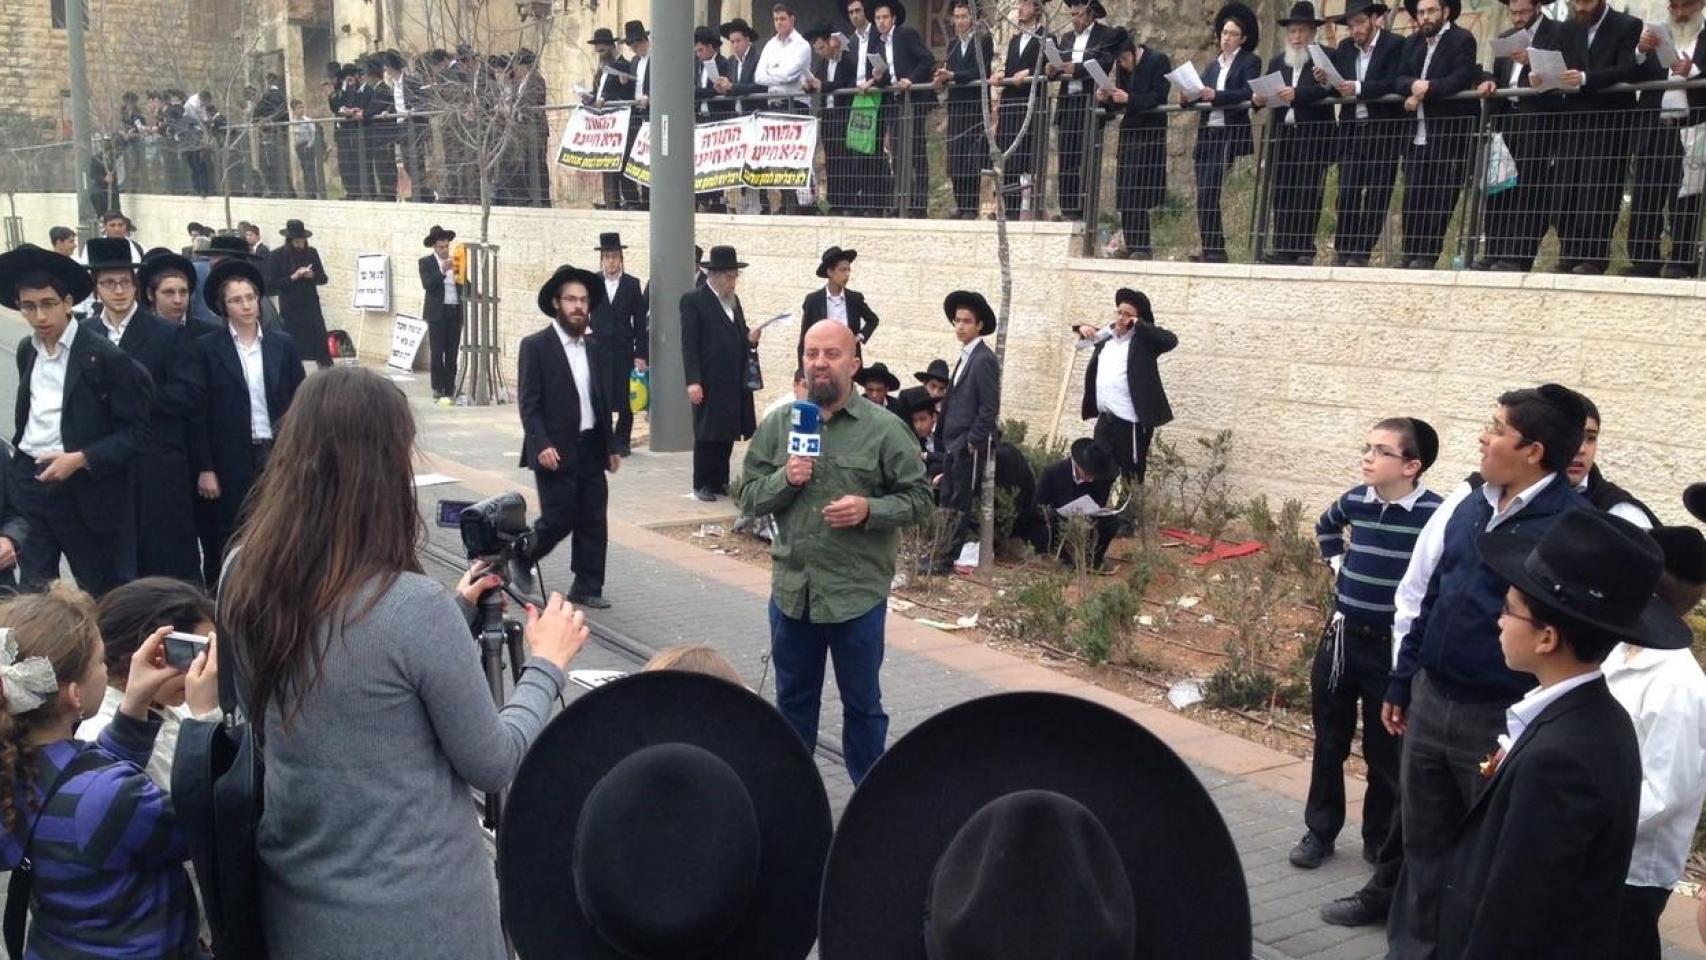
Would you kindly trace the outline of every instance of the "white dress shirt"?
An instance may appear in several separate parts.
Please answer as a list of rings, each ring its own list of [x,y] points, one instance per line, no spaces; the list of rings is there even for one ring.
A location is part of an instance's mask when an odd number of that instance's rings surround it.
[[[460,301],[455,278],[455,273],[450,259],[437,260],[440,271],[443,275],[444,292],[443,301],[446,306],[458,305]]]
[[[1217,75],[1214,89],[1218,92],[1223,92],[1232,66],[1236,59],[1236,52],[1229,57],[1223,56],[1218,58],[1220,68]],[[1225,110],[1215,109],[1209,112],[1208,125],[1212,127],[1225,127]]]
[[[646,79],[649,68],[649,54],[638,58],[634,63],[635,91],[635,97],[645,96]]]
[[[1080,64],[1084,62],[1091,33],[1091,29],[1087,29],[1075,35],[1070,55],[1072,64]],[[1071,80],[1067,86],[1067,94],[1078,94],[1084,92],[1084,80]]]
[[[871,28],[868,23],[863,30],[856,31],[846,35],[847,45],[854,53],[856,61],[855,83],[863,83],[867,78],[867,72],[869,68],[867,57],[870,51],[870,40]]]
[[[228,324],[228,329],[237,352],[246,383],[250,407],[251,439],[256,441],[273,439],[273,435],[265,389],[262,343],[265,331],[257,324],[255,339],[251,345],[244,344],[236,327]]]
[[[980,339],[975,339],[964,346],[953,370],[951,380],[951,385],[957,385],[963,370],[972,353],[980,342]]]
[[[603,276],[603,281],[606,292],[606,303],[613,303],[620,285],[623,274],[620,272],[613,277],[606,275]]]
[[[1640,747],[1643,775],[1637,830],[1627,881],[1628,885],[1671,888],[1681,877],[1706,795],[1706,677],[1690,650],[1648,650],[1619,643],[1601,666],[1611,692],[1632,718]]]
[[[1506,734],[1498,739],[1499,745],[1508,755],[1524,732],[1547,707],[1569,691],[1602,677],[1601,672],[1596,669],[1572,677],[1552,685],[1534,688],[1506,710],[1507,729]]]
[[[405,95],[405,85],[400,75],[392,85],[394,111],[398,114],[397,121],[404,122],[407,106]]]
[[[139,307],[138,303],[133,302],[131,307],[121,319],[114,323],[111,312],[103,307],[101,314],[104,332],[112,344],[119,345],[124,333],[132,319],[136,316]]]
[[[848,318],[845,287],[840,295],[832,293],[826,285],[825,289],[826,301],[826,318],[836,320],[846,323]]]
[[[560,324],[554,324],[574,379],[579,403],[579,421],[582,434],[594,429],[596,424],[591,397],[593,386],[585,337],[571,337]]]
[[[1358,53],[1355,71],[1355,94],[1360,96],[1362,92],[1362,85],[1372,60],[1372,56],[1380,39],[1381,31],[1376,29],[1367,47],[1357,47]],[[1359,102],[1355,109],[1355,115],[1357,120],[1366,120],[1369,115],[1367,105]]]
[[[1605,512],[1631,523],[1641,529],[1650,531],[1652,527],[1651,521],[1643,511],[1632,503],[1624,501],[1614,505]],[[1589,484],[1585,478],[1582,483],[1575,485],[1577,492],[1585,494]]]
[[[1098,367],[1095,385],[1098,410],[1135,424],[1138,418],[1130,392],[1127,371],[1129,350],[1134,334],[1134,330],[1123,336],[1115,335],[1104,344],[1097,360]]]
[[[75,318],[68,323],[53,352],[49,351],[39,335],[32,333],[31,340],[37,353],[30,375],[30,412],[18,449],[34,458],[38,458],[44,454],[62,452],[61,416],[63,408],[65,381],[69,365],[70,347],[77,333],[77,323]]]
[[[768,88],[770,92],[796,94],[803,91],[803,81],[809,73],[812,50],[811,45],[795,30],[785,38],[779,35],[767,40],[754,75],[755,82]]]
[[[711,88],[720,77],[715,54],[709,59],[700,61],[700,87]],[[708,115],[710,107],[709,101],[700,100],[697,105],[697,112],[702,115]]]
[[[1395,612],[1393,627],[1393,658],[1395,664],[1399,647],[1419,614],[1430,581],[1443,553],[1446,526],[1456,510],[1474,491],[1465,481],[1460,484],[1439,506],[1420,532],[1405,573],[1394,595]],[[1494,511],[1485,529],[1489,532],[1514,516],[1550,485],[1557,474],[1548,475],[1515,496],[1502,512],[1497,505],[1503,488],[1484,483],[1479,489]]]

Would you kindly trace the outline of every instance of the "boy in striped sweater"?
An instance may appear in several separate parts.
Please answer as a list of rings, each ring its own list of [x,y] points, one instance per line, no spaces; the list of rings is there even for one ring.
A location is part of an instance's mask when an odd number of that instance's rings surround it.
[[[1331,854],[1346,814],[1343,770],[1361,713],[1368,780],[1362,829],[1364,858],[1372,864],[1390,826],[1397,796],[1400,742],[1381,724],[1380,711],[1391,668],[1394,596],[1420,532],[1442,500],[1419,480],[1438,455],[1438,435],[1426,422],[1412,418],[1391,418],[1377,423],[1369,433],[1361,459],[1362,481],[1327,507],[1315,526],[1322,555],[1336,573],[1336,609],[1320,642],[1312,670],[1312,714],[1316,732],[1311,782],[1305,809],[1306,833],[1289,855],[1293,866],[1312,870]]]

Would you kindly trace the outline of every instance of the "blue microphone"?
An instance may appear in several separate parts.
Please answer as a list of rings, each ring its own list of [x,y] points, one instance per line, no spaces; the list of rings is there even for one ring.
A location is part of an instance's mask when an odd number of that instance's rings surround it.
[[[809,401],[799,400],[792,405],[788,446],[789,456],[819,457],[821,453],[820,410],[818,405]]]

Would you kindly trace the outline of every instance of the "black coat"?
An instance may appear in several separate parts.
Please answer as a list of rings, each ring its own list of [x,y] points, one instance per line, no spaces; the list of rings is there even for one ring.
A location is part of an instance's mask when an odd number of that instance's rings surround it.
[[[591,426],[602,445],[599,455],[606,456],[615,449],[610,416],[610,397],[598,381],[598,371],[609,365],[596,338],[587,337],[588,368],[593,384],[577,384],[554,323],[524,338],[519,346],[517,392],[524,437],[520,466],[539,470],[538,455],[546,449],[554,447],[565,462],[558,470],[568,469],[578,448],[583,426],[580,421],[580,390],[589,390],[595,424]]]
[[[1241,49],[1234,58],[1223,90],[1216,90],[1212,102],[1214,106],[1223,110],[1225,122],[1232,144],[1232,157],[1248,154],[1253,151],[1248,104],[1250,97],[1249,82],[1262,74],[1262,58]],[[1208,67],[1200,75],[1205,87],[1215,91],[1221,71],[1219,56],[1210,60]],[[1210,110],[1202,109],[1197,112],[1199,132],[1209,129]]]
[[[965,367],[942,400],[936,430],[936,444],[946,457],[956,457],[971,449],[984,450],[997,430],[1000,405],[1001,374],[994,352],[985,341],[980,340],[968,358],[963,361]]]
[[[863,294],[849,288],[844,290],[849,327],[862,342],[868,343],[880,321],[868,305]],[[820,287],[806,295],[802,305],[799,347],[803,351],[803,341],[806,333],[814,323],[827,318],[827,297],[826,288]]]
[[[701,385],[704,401],[693,409],[695,439],[702,442],[731,442],[749,438],[756,431],[756,412],[752,391],[745,387],[746,358],[749,350],[747,325],[737,296],[732,322],[724,311],[712,289],[707,285],[682,296],[679,303],[685,383]]]
[[[317,288],[328,283],[328,278],[318,253],[313,247],[306,248],[304,261],[299,263],[292,259],[289,243],[271,253],[265,263],[264,275],[267,293],[278,297],[279,311],[283,324],[303,357],[318,363],[328,362],[330,358],[327,342],[327,329]],[[307,279],[290,279],[290,273],[304,264],[313,270]]]
[[[423,289],[423,319],[430,324],[443,319],[445,308],[444,298],[445,290],[445,273],[440,267],[436,254],[430,252],[418,260],[419,274]]]
[[[703,62],[695,57],[693,65],[696,101],[710,101],[700,105],[703,109],[696,108],[696,115],[699,121],[707,123],[729,118],[735,115],[735,109],[733,103],[713,99],[724,96],[715,89],[714,83],[708,84],[703,81]],[[728,61],[720,55],[714,55],[712,62],[716,78],[730,75],[731,71]]]
[[[203,337],[195,342],[195,356],[207,389],[203,415],[192,423],[190,432],[191,464],[197,473],[213,471],[222,490],[216,506],[223,531],[233,530],[240,509],[254,481],[250,395],[233,335],[227,331]],[[305,377],[301,358],[292,337],[282,331],[264,330],[261,339],[262,368],[268,416],[276,438],[278,426]]]
[[[743,62],[732,56],[723,58],[723,75],[732,81],[728,96],[741,97],[766,92],[767,88],[756,82],[756,72],[760,56],[760,49],[755,45],[748,52]],[[735,113],[751,113],[757,111],[763,103],[755,98],[737,101],[734,105]]]
[[[131,497],[132,471],[151,441],[151,415],[154,387],[148,373],[108,339],[95,323],[79,323],[71,344],[62,399],[60,432],[65,452],[82,452],[88,465],[63,482],[62,493],[73,499],[84,522],[95,532],[111,532],[122,513],[109,509],[109,505]],[[37,354],[32,337],[22,338],[15,353],[20,377],[15,412],[14,447],[21,442],[30,413],[30,381]]]
[[[1384,29],[1376,35],[1372,56],[1356,97],[1360,101],[1371,101],[1398,92],[1397,81],[1406,47],[1404,38]],[[1356,72],[1359,50],[1352,40],[1346,39],[1335,48],[1331,58],[1338,72],[1345,80],[1356,82]],[[1405,114],[1400,102],[1369,102],[1364,104],[1370,120],[1395,119]],[[1356,103],[1345,103],[1339,107],[1339,119],[1346,124],[1356,121]]]
[[[627,59],[618,56],[608,63],[600,63],[595,66],[598,72],[593,83],[593,91],[590,99],[594,101],[625,101],[634,98],[633,68]],[[604,71],[606,66],[610,68],[609,72]]]
[[[169,322],[142,308],[129,321],[118,346],[148,372],[155,386],[151,415],[151,441],[135,466],[138,531],[138,576],[159,575],[193,579],[201,575],[194,515],[194,484],[189,455],[189,429],[205,408],[205,384],[194,356],[192,330]]]
[[[1282,124],[1278,129],[1282,131],[1289,130],[1311,136],[1330,134],[1332,129],[1327,127],[1334,119],[1333,107],[1321,102],[1336,94],[1314,79],[1312,65],[1295,71],[1280,57],[1271,64],[1274,70],[1280,73],[1287,85],[1295,88],[1295,96],[1291,106],[1277,101],[1268,102],[1265,109],[1275,112],[1273,123]],[[1292,123],[1285,122],[1291,113],[1297,115]]]
[[[1415,80],[1428,80],[1429,87],[1423,101],[1428,119],[1435,121],[1477,115],[1480,108],[1474,99],[1446,99],[1455,94],[1470,90],[1480,81],[1481,73],[1477,60],[1477,46],[1474,37],[1467,29],[1454,24],[1439,35],[1431,61],[1427,56],[1427,42],[1417,34],[1406,45],[1394,92],[1408,97]],[[1433,130],[1430,123],[1430,143],[1434,142],[1433,136],[1444,131]]]
[[[1567,96],[1559,90],[1525,97],[1497,98],[1488,101],[1489,110],[1496,115],[1543,113],[1557,112],[1566,108]],[[1533,26],[1533,48],[1562,51],[1569,40],[1568,33],[1562,22],[1541,15]],[[1499,88],[1528,88],[1530,69],[1522,65],[1513,82],[1511,69],[1517,65],[1510,57],[1495,57],[1491,78]],[[1499,36],[1507,36],[1517,31],[1514,27]]]
[[[1087,495],[1104,507],[1109,506],[1113,479],[1095,480],[1085,483],[1078,482],[1073,473],[1072,462],[1069,457],[1052,463],[1043,469],[1036,486],[1035,499],[1037,507],[1057,511],[1083,496]]]
[[[12,453],[0,449],[0,536],[13,542],[14,554],[28,536],[29,524],[19,511],[9,489]],[[17,560],[15,556],[12,565],[0,571],[0,586],[14,586],[17,581]]]
[[[1441,960],[1503,960],[1507,958],[1601,958],[1617,955],[1618,902],[1630,861],[1640,802],[1643,767],[1631,719],[1610,693],[1603,678],[1594,679],[1552,701],[1525,729],[1469,811],[1451,848],[1451,876],[1442,898],[1437,935]]]
[[[1690,115],[1682,124],[1692,126],[1706,121],[1706,89],[1690,88],[1685,91]],[[1637,81],[1649,81],[1675,79],[1669,70],[1660,64],[1656,55],[1650,53],[1643,64],[1638,65]],[[1638,105],[1640,109],[1655,112],[1661,109],[1664,90],[1646,90],[1639,95]],[[1691,53],[1687,54],[1691,63],[1706,63],[1706,31],[1697,38]],[[1645,119],[1637,122],[1651,127],[1655,121]]]
[[[1166,103],[1171,87],[1165,76],[1172,70],[1169,58],[1159,51],[1144,46],[1139,48],[1141,54],[1132,71],[1116,70],[1112,80],[1129,96],[1126,105],[1111,104],[1120,117],[1116,174],[1117,202],[1122,210],[1148,210],[1162,205],[1166,198],[1166,136],[1168,116],[1153,109]]]
[[[1578,66],[1587,73],[1581,93],[1567,98],[1570,109],[1583,112],[1623,110],[1636,105],[1636,94],[1604,92],[1606,88],[1615,84],[1642,80],[1643,66],[1635,62],[1635,50],[1643,29],[1642,20],[1609,7],[1590,44],[1587,37],[1587,30],[1572,19],[1564,28],[1565,41],[1560,45],[1568,66]],[[1609,135],[1616,135],[1611,126],[1602,124]],[[1656,56],[1648,55],[1647,62],[1656,62]]]
[[[623,273],[614,299],[605,299],[602,274],[597,282],[600,287],[591,318],[591,327],[608,353],[607,359],[612,367],[622,369],[624,379],[635,358],[649,359],[649,314],[648,295],[637,277]]]
[[[1061,97],[1072,96],[1068,93],[1069,85],[1075,81],[1080,81],[1081,93],[1077,96],[1090,96],[1096,87],[1081,63],[1073,63],[1073,50],[1077,35],[1075,31],[1066,31],[1057,38],[1056,43],[1064,62],[1056,75],[1059,82],[1058,93]],[[1095,60],[1111,76],[1117,52],[1114,46],[1115,35],[1113,29],[1099,22],[1092,24],[1084,55],[1085,60]],[[1056,112],[1056,124],[1064,122],[1064,114]],[[1041,62],[1046,66],[1046,58]]]
[[[872,51],[883,55],[890,69],[884,80],[884,86],[892,86],[895,81],[905,78],[912,81],[914,89],[897,98],[928,109],[936,103],[935,91],[926,87],[932,82],[936,63],[934,55],[917,30],[908,26],[896,25],[886,40],[873,34]]]
[[[962,51],[962,44],[958,36],[948,39],[945,67],[951,75],[946,98],[951,106],[965,105],[974,111],[980,111],[979,102],[985,94],[986,87],[970,85],[987,77],[994,70],[993,39],[986,33],[973,36],[971,44]]]
[[[154,387],[151,415],[152,423],[149,450],[185,454],[188,448],[186,426],[205,405],[205,386],[193,361],[193,334],[190,328],[171,323],[144,308],[139,308],[126,327],[118,346],[148,372]]]
[[[1025,127],[1025,143],[1015,150],[1010,162],[1023,164],[1029,161],[1039,130],[1044,126],[1036,116],[1029,125],[1022,123],[1033,90],[1030,85],[1001,87],[1000,115],[996,139],[1003,151],[1011,146],[1021,126]],[[1041,37],[1028,39],[1022,34],[1016,32],[1009,40],[1001,70],[1005,78],[1027,72],[1033,77],[1040,75],[1044,61]],[[1024,49],[1019,48],[1022,40],[1026,41]]]
[[[1173,415],[1158,369],[1157,357],[1176,348],[1179,339],[1171,331],[1139,321],[1134,327],[1126,364],[1127,382],[1133,405],[1142,424],[1152,430],[1171,422]],[[1081,415],[1085,420],[1097,418],[1099,410],[1096,394],[1096,383],[1100,357],[1108,343],[1104,342],[1095,347],[1085,373]]]

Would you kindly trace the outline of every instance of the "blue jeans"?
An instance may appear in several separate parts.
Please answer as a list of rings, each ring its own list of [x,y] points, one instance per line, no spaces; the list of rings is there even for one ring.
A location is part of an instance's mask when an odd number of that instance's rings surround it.
[[[821,624],[786,616],[772,599],[768,607],[772,638],[772,663],[776,671],[778,708],[809,749],[815,749],[819,723],[826,654],[831,656],[844,711],[843,748],[847,768],[854,785],[859,783],[884,750],[889,719],[882,708],[879,675],[883,657],[886,602],[853,619],[842,623]]]

